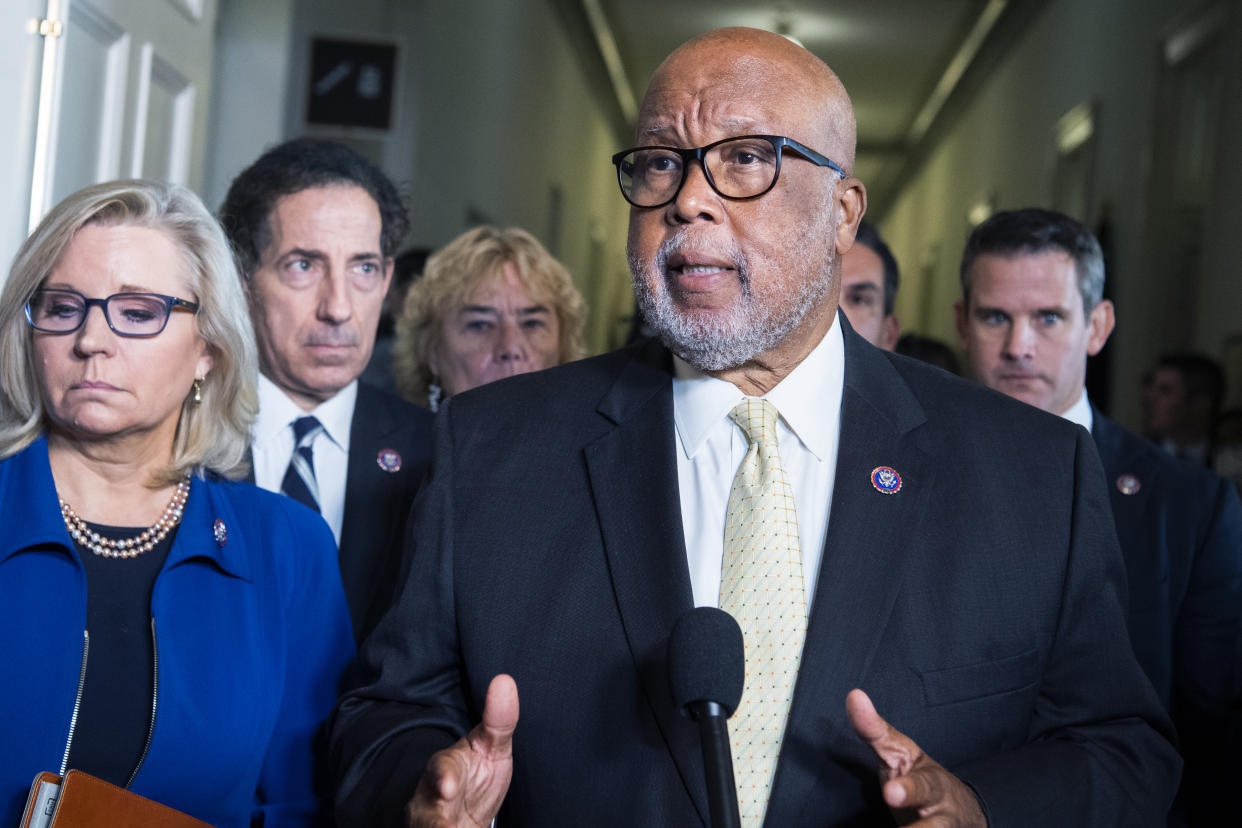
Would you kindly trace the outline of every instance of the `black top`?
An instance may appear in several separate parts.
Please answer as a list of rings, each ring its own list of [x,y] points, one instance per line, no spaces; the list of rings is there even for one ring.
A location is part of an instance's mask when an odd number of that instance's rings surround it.
[[[89,645],[85,683],[68,765],[120,786],[126,786],[142,754],[151,722],[155,670],[151,610],[153,585],[176,535],[175,528],[154,548],[133,558],[104,558],[77,544],[87,579],[87,626]],[[88,527],[103,537],[117,539],[132,538],[143,531],[143,527],[113,527],[87,523]]]

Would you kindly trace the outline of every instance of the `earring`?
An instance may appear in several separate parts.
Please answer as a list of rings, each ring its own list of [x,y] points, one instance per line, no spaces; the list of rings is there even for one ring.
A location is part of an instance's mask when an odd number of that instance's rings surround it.
[[[443,389],[434,378],[428,387],[428,407],[430,411],[434,413],[438,411],[439,405],[443,395]]]
[[[196,378],[192,384],[193,394],[193,401],[195,405],[201,404],[202,398],[201,394],[202,378]]]

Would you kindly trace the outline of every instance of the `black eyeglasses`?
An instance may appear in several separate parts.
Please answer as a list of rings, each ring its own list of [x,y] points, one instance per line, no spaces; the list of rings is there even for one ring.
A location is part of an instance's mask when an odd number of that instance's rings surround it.
[[[137,292],[117,293],[102,299],[89,298],[76,291],[65,289],[38,289],[26,304],[25,311],[29,324],[38,331],[56,334],[72,333],[82,326],[92,305],[100,307],[111,330],[118,335],[126,337],[150,337],[160,334],[165,328],[173,308],[181,308],[197,313],[200,304],[167,295]]]
[[[773,188],[779,176],[783,149],[788,149],[814,164],[832,169],[843,179],[847,174],[839,165],[821,154],[787,137],[767,135],[751,135],[728,138],[699,148],[681,148],[661,146],[636,147],[615,154],[611,160],[617,166],[619,186],[629,204],[642,208],[662,207],[674,200],[685,182],[691,162],[698,161],[703,168],[706,180],[715,192],[729,199],[745,199],[759,197]]]

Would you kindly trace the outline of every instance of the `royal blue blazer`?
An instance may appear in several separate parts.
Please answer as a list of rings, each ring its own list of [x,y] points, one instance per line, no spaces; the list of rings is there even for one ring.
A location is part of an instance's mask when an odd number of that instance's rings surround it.
[[[152,591],[151,613],[157,653],[158,693],[150,746],[130,789],[217,826],[245,826],[260,818],[265,826],[314,824],[322,815],[317,765],[321,726],[332,707],[344,669],[353,655],[352,635],[331,532],[320,517],[294,501],[247,484],[195,477],[180,527]],[[84,570],[61,517],[45,439],[0,462],[0,614],[0,824],[16,825],[34,775],[43,771],[59,772],[65,759],[84,652],[87,594]]]

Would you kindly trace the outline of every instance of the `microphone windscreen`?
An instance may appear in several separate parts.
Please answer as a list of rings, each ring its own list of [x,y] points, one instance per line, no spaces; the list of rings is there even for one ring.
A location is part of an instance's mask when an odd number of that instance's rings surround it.
[[[741,699],[745,677],[745,660],[743,635],[736,621],[728,612],[712,607],[697,607],[684,614],[675,624],[669,639],[668,656],[671,693],[676,706],[684,712],[687,705],[697,701],[710,701],[721,704],[731,716]]]

